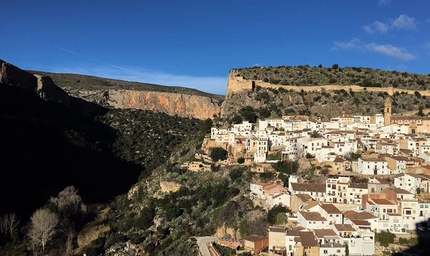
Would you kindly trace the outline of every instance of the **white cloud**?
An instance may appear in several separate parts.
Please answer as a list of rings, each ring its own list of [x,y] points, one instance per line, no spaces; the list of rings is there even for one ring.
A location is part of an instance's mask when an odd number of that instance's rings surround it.
[[[373,24],[364,26],[364,30],[369,33],[374,33],[376,31],[384,33],[388,31],[389,30],[389,26],[388,25],[378,21],[375,21]]]
[[[384,55],[402,60],[407,61],[414,59],[415,59],[415,56],[404,49],[390,45],[379,45],[372,43],[365,45],[366,49],[373,52],[379,53]]]
[[[362,43],[360,39],[354,38],[349,41],[343,42],[336,41],[334,44],[334,47],[331,49],[348,49],[361,48]]]
[[[378,6],[386,6],[391,4],[392,0],[379,0],[378,2]]]
[[[392,28],[394,28],[408,30],[414,30],[416,27],[415,19],[403,14],[398,17],[398,18],[391,22],[393,23],[391,24]]]
[[[414,30],[416,29],[416,25],[415,18],[402,14],[397,18],[386,23],[385,23],[378,21],[373,22],[372,24],[363,26],[363,28],[366,32],[371,33],[377,32],[384,33],[388,32],[388,31],[396,29],[401,30]]]
[[[373,43],[364,43],[359,39],[355,38],[349,41],[342,42],[336,41],[331,49],[338,50],[352,50],[350,49],[365,51],[373,52],[381,54],[398,59],[405,61],[412,60],[416,58],[413,54],[409,53],[406,49],[387,44],[388,45],[380,45]],[[430,42],[427,46],[430,51]]]

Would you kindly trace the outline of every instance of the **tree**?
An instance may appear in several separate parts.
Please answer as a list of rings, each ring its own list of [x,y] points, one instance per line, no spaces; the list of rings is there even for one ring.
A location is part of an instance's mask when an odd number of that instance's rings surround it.
[[[59,221],[57,214],[46,208],[41,208],[35,211],[31,217],[30,221],[31,221],[28,235],[31,242],[33,246],[37,246],[41,245],[43,252],[48,241],[52,239],[56,232],[55,229]]]
[[[59,212],[63,212],[75,214],[81,209],[82,205],[82,199],[78,192],[74,186],[68,186],[63,190],[59,193],[57,197],[51,197],[50,201],[55,205]]]
[[[273,164],[272,165],[276,172],[286,173],[284,174],[290,174],[297,173],[299,166],[298,161],[279,161]]]
[[[287,211],[288,212],[287,208],[279,204],[271,208],[268,212],[267,219],[268,217],[268,222],[273,225],[278,224],[284,224],[282,223],[278,223],[278,221],[285,222],[286,222],[286,219],[277,215],[282,214],[286,216]]]
[[[264,119],[265,118],[270,117],[271,113],[267,108],[260,108],[259,111],[259,115],[260,119]]]
[[[245,160],[243,157],[239,157],[237,160],[237,163],[242,164],[246,161]]]
[[[251,123],[255,123],[257,119],[257,116],[253,107],[249,106],[246,106],[239,110],[239,113],[243,118]]]
[[[423,107],[421,106],[419,106],[419,110],[417,114],[419,116],[425,116],[425,115],[423,111]]]
[[[382,232],[378,232],[375,237],[377,242],[379,242],[381,246],[386,247],[393,243],[396,236],[392,233],[388,231],[380,231]]]
[[[323,138],[324,136],[320,133],[318,131],[314,130],[314,132],[313,130],[310,136],[312,138]]]
[[[332,69],[338,69],[339,68],[338,64],[333,64],[332,67]]]
[[[9,213],[0,217],[0,232],[1,234],[8,235],[11,239],[18,226],[20,221],[17,217],[15,213]]]
[[[220,147],[213,147],[211,151],[210,156],[213,161],[216,162],[219,160],[226,160],[227,158],[227,154],[228,152],[224,149]]]

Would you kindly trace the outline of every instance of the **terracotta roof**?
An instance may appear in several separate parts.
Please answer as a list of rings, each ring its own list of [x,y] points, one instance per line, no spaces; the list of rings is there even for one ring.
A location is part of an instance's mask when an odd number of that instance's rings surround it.
[[[352,226],[351,224],[334,224],[335,228],[339,231],[355,231],[355,230]]]
[[[325,184],[321,184],[305,183],[291,183],[291,185],[294,191],[299,191],[318,192],[326,192],[326,189]]]
[[[351,220],[351,223],[352,221],[355,225],[360,226],[370,226],[370,222],[369,222],[365,220]]]
[[[308,221],[328,221],[323,217],[322,217],[320,213],[316,212],[299,211],[300,214]]]
[[[321,204],[321,208],[322,208],[329,214],[340,214],[342,213],[335,205],[331,204]]]
[[[245,236],[244,239],[245,240],[253,242],[260,241],[268,238],[264,236],[254,235],[247,235],[249,236]]]
[[[314,207],[319,204],[317,201],[309,200],[311,201],[307,201],[303,208],[304,210],[308,210]]]
[[[288,232],[287,231],[287,228],[286,227],[276,226],[270,226],[269,228],[269,232],[284,233]]]
[[[396,193],[399,194],[412,194],[412,193],[404,189],[399,188],[395,187],[391,188],[387,188],[385,189],[391,190]]]
[[[352,215],[359,213],[353,210],[349,210],[347,211],[346,211],[343,213],[345,217],[354,216]]]
[[[299,230],[288,230],[286,234],[286,236],[297,236],[295,237],[299,236]]]
[[[303,202],[305,202],[312,199],[312,197],[310,195],[306,194],[296,194],[293,196],[295,196],[301,200]]]
[[[345,162],[345,160],[341,158],[337,157],[338,158],[335,158],[333,162],[341,162],[339,163]]]
[[[338,236],[334,230],[332,229],[315,229],[313,230],[314,232],[316,237],[319,238],[323,238],[329,236]]]
[[[429,117],[417,116],[402,116],[400,115],[394,116],[395,115],[391,116],[391,120],[429,120]]]
[[[396,204],[386,199],[372,199],[375,204],[384,205],[394,205]]]
[[[380,178],[377,177],[375,178],[379,183],[384,184],[390,184],[387,180]]]
[[[352,214],[348,216],[348,219],[353,220],[363,220],[374,219],[378,217],[372,214],[373,213],[365,212],[357,212],[356,214]]]
[[[313,233],[314,232],[308,231],[302,231],[299,233],[300,239],[300,241],[303,247],[308,247],[306,248],[312,247],[316,247],[319,245],[317,239]]]

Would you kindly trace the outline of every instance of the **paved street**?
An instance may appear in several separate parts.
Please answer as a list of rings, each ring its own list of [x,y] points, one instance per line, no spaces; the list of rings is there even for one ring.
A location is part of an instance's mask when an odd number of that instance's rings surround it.
[[[215,242],[218,238],[216,237],[207,236],[203,237],[200,237],[196,238],[199,249],[202,256],[211,256],[210,252],[207,245],[208,243]]]

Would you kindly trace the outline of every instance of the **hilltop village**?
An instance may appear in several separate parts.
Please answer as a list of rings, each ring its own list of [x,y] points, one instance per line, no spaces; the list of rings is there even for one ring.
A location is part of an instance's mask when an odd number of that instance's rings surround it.
[[[244,122],[227,127],[212,127],[210,137],[205,139],[204,146],[206,153],[212,148],[220,147],[228,151],[228,158],[218,163],[226,165],[250,165],[252,172],[258,173],[273,172],[273,164],[280,161],[300,161],[308,164],[314,170],[310,175],[324,177],[324,181],[310,182],[303,173],[290,174],[287,182],[276,182],[270,183],[257,180],[250,183],[249,196],[268,210],[278,205],[288,208],[288,224],[281,226],[269,226],[268,237],[260,236],[245,236],[245,248],[257,254],[266,247],[271,255],[375,255],[376,232],[388,232],[396,234],[414,234],[423,232],[430,214],[430,117],[396,115],[392,113],[391,101],[388,97],[385,101],[384,113],[368,116],[356,116],[346,115],[337,117],[325,122],[304,117],[290,116],[261,120],[256,123]],[[210,170],[210,164],[203,160],[186,164],[182,166],[194,171]],[[210,159],[203,153],[197,156],[201,159]]]

